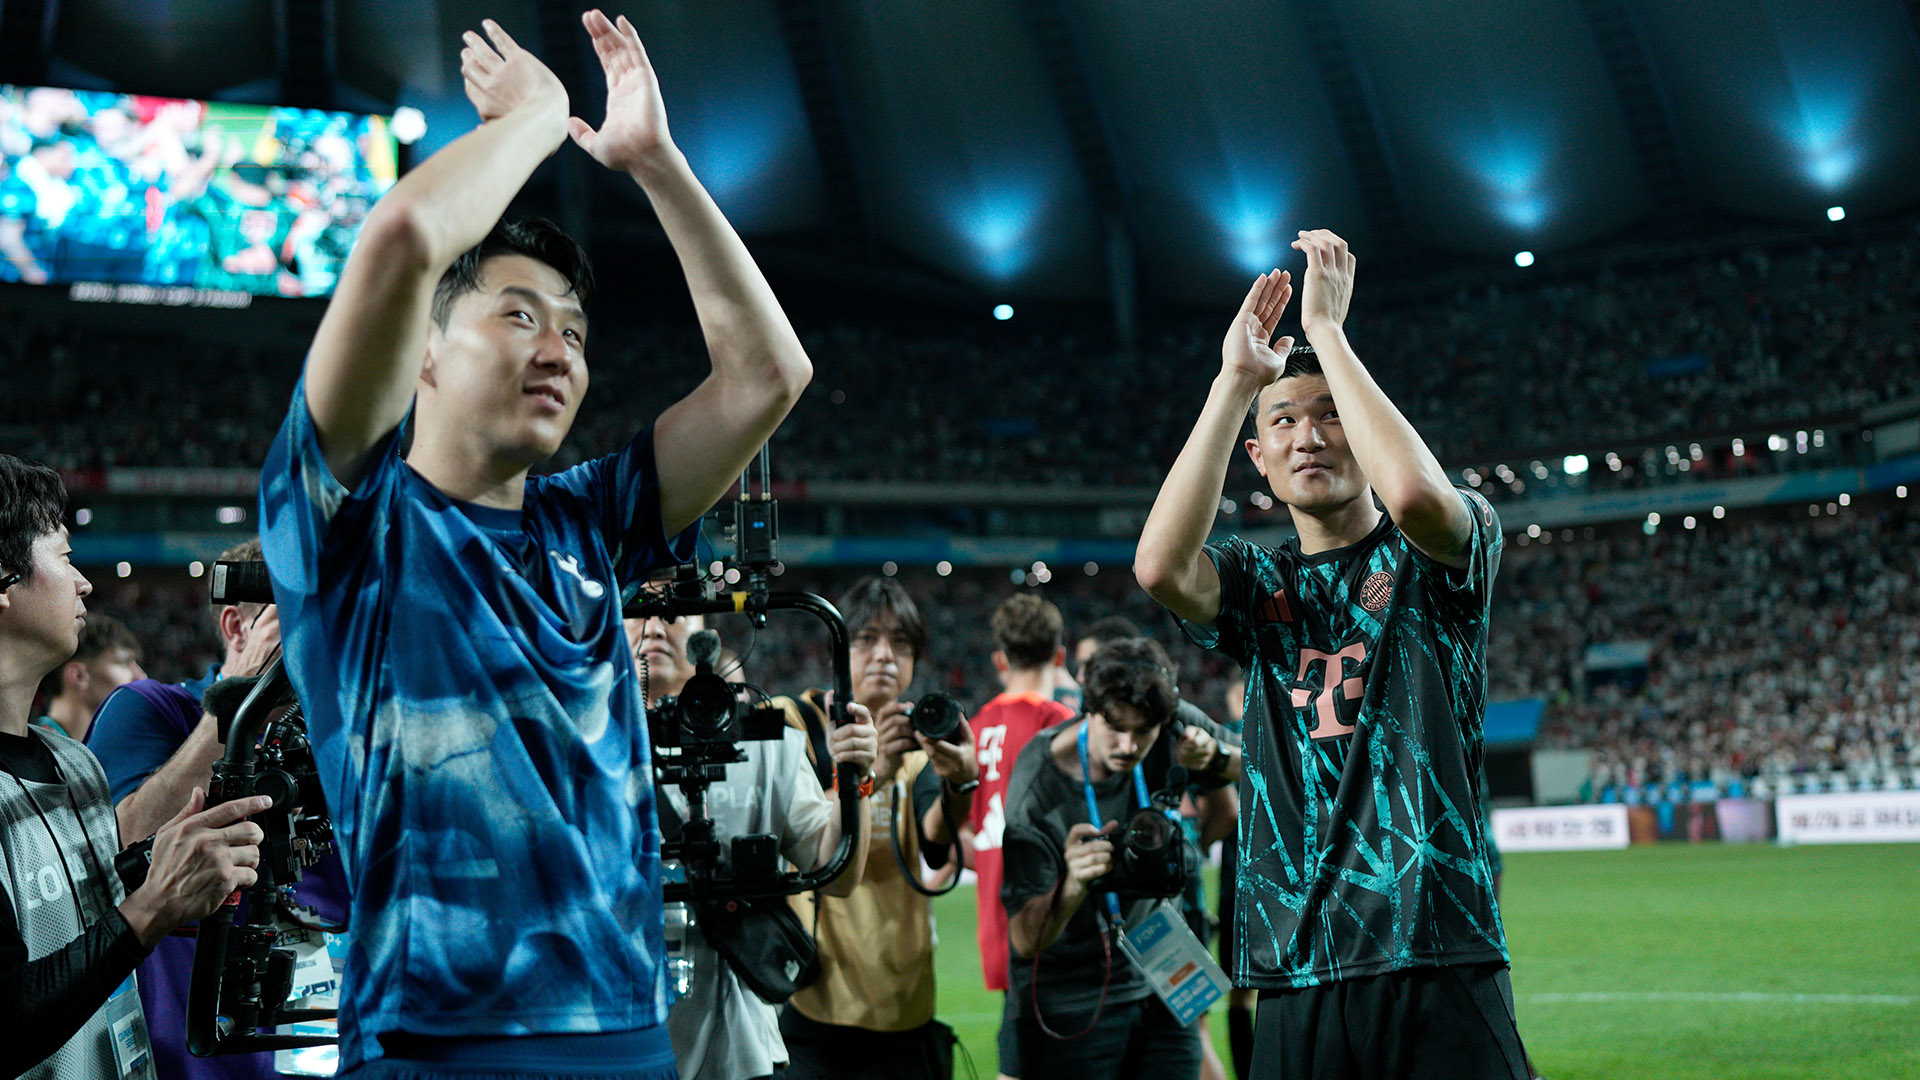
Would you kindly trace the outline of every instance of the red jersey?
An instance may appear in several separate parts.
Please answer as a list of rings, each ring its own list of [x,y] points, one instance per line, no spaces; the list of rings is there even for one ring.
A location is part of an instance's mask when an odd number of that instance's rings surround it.
[[[1030,738],[1040,730],[1071,718],[1075,714],[1067,706],[1032,693],[1002,694],[987,703],[971,721],[980,771],[981,785],[974,791],[969,823],[974,835],[974,869],[977,876],[978,937],[986,988],[1004,992],[1008,986],[1008,919],[1000,901],[1003,877],[1002,838],[1005,821],[1004,801],[1014,762]]]

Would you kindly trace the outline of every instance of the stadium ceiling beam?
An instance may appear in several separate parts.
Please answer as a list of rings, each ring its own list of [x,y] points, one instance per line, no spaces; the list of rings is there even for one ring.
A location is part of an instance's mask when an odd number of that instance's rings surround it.
[[[41,85],[45,83],[59,11],[59,0],[5,0],[0,5],[0,81],[28,85]]]
[[[1649,195],[1653,222],[1685,228],[1699,224],[1702,203],[1691,181],[1667,96],[1646,46],[1644,34],[1627,0],[1579,0],[1600,59],[1614,90]]]
[[[821,173],[829,217],[828,247],[840,252],[872,252],[876,238],[865,203],[859,167],[853,149],[850,124],[837,57],[829,29],[828,0],[776,0],[779,27],[791,57],[818,167]]]
[[[274,7],[278,67],[282,84],[282,103],[303,108],[330,109],[335,107],[335,81],[337,73],[338,22],[335,0],[275,0]]]
[[[1076,28],[1063,0],[1027,0],[1016,5],[1043,66],[1054,102],[1065,125],[1076,165],[1085,183],[1092,207],[1101,223],[1116,337],[1123,348],[1132,349],[1137,337],[1137,237],[1111,131],[1099,107]]]
[[[1354,177],[1356,194],[1374,235],[1370,248],[1383,253],[1372,257],[1375,264],[1391,271],[1417,264],[1417,242],[1411,230],[1397,171],[1367,84],[1333,5],[1315,0],[1293,0],[1290,6],[1302,32],[1307,50],[1315,59],[1315,69]]]

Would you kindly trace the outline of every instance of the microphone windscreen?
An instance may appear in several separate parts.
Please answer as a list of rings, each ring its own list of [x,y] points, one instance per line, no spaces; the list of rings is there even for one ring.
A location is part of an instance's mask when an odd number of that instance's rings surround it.
[[[703,629],[690,636],[686,648],[688,660],[697,668],[704,666],[710,668],[717,664],[721,653],[721,642],[718,633],[709,629]]]

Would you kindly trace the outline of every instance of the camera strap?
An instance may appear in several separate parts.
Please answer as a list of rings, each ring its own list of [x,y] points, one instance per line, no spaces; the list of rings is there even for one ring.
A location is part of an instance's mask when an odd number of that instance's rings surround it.
[[[1088,807],[1090,821],[1097,830],[1103,826],[1090,771],[1089,736],[1089,721],[1083,720],[1079,726],[1077,740],[1079,759],[1082,768],[1083,788]],[[1144,777],[1143,763],[1136,765],[1132,771],[1136,796],[1141,807],[1150,806],[1148,790]],[[1121,921],[1121,909],[1117,897],[1110,892],[1105,894],[1108,912],[1113,923],[1117,928]]]

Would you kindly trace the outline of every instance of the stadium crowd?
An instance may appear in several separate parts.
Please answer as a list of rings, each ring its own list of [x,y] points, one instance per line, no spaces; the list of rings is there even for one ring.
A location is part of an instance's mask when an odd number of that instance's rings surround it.
[[[1920,272],[1911,243],[1887,241],[1772,253],[1757,249],[1648,273],[1554,282],[1523,289],[1484,287],[1364,314],[1352,331],[1380,383],[1401,403],[1442,462],[1495,501],[1595,488],[1636,487],[1854,462],[1869,449],[1839,432],[1771,450],[1763,440],[1775,428],[1840,423],[1867,406],[1920,397]],[[1020,333],[1005,325],[799,327],[821,371],[773,442],[780,475],[813,480],[966,481],[1012,477],[1021,482],[1151,486],[1180,443],[1202,387],[1169,392],[1162,372],[1194,369],[1218,350],[1215,314],[1150,332],[1135,355],[1118,355],[1090,335]],[[40,326],[0,347],[0,428],[25,455],[69,471],[114,466],[199,466],[260,461],[300,364],[298,350],[216,345],[70,325]],[[585,410],[553,467],[560,468],[617,446],[632,415],[658,409],[696,382],[704,354],[695,328],[621,327],[592,367],[597,406]],[[888,415],[888,438],[876,441],[847,416]],[[1593,457],[1584,476],[1566,476],[1559,458],[1578,451]],[[1227,490],[1254,490],[1259,479],[1238,459]],[[1112,438],[1114,416],[1126,416],[1127,438]],[[43,355],[51,365],[14,363]]]

